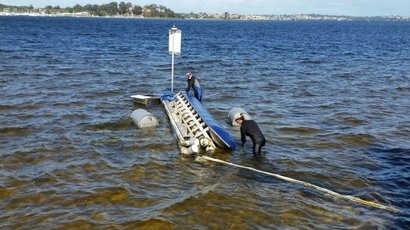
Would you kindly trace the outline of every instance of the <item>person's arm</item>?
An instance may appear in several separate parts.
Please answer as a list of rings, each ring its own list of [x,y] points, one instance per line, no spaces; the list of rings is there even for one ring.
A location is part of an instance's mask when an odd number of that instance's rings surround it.
[[[241,136],[242,148],[246,142],[245,129],[243,124],[240,129],[241,133]]]
[[[195,80],[195,78],[194,77],[190,77],[192,78],[188,80],[187,89],[186,87],[186,92],[190,92],[188,91],[193,87]]]

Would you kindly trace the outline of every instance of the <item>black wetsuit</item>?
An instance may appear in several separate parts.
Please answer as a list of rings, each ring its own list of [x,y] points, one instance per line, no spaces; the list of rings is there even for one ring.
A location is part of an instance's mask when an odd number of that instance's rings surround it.
[[[188,93],[191,88],[193,89],[195,97],[201,102],[202,98],[202,90],[199,84],[199,82],[194,75],[193,77],[192,75],[191,79],[187,79],[187,85],[186,92]]]
[[[249,136],[253,142],[253,154],[261,154],[261,148],[265,145],[266,141],[264,136],[260,129],[255,121],[251,120],[243,120],[243,122],[240,129],[241,133],[241,138],[242,144],[245,144],[246,140],[246,136]]]

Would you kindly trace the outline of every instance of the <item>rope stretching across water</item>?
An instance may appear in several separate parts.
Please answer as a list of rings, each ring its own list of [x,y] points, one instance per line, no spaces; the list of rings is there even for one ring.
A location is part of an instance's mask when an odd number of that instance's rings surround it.
[[[277,174],[264,171],[253,168],[232,163],[221,160],[203,155],[204,156],[197,156],[200,158],[210,161],[224,164],[253,171],[264,174],[268,175],[273,176],[282,180],[303,185],[323,192],[334,196],[346,199],[365,205],[373,207],[390,211],[395,213],[399,213],[399,210],[393,207],[370,201],[364,200],[360,198],[348,195],[344,195],[322,187],[306,182],[291,178]]]

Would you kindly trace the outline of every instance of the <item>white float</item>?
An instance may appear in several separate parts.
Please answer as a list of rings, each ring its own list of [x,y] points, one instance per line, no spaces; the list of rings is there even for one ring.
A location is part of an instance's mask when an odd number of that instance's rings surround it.
[[[138,127],[139,128],[153,127],[158,126],[159,123],[157,118],[147,111],[143,109],[137,109],[133,111],[130,117],[132,118],[134,122]]]
[[[235,120],[241,116],[243,116],[245,120],[250,120],[251,118],[251,117],[244,109],[239,107],[235,107],[230,110],[228,116],[228,123],[232,125],[233,126],[239,126],[239,125]]]

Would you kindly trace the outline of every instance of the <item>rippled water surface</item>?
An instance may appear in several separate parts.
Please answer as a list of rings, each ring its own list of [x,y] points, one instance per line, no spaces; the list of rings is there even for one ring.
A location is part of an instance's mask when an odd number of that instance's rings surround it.
[[[406,229],[410,222],[410,101],[410,22],[308,22],[100,19],[88,18],[0,17],[0,229]],[[343,194],[350,195],[396,208],[400,213],[375,208],[331,196],[317,190],[245,169],[209,162],[199,162],[181,156],[162,106],[156,103],[145,106],[133,103],[130,94],[159,94],[170,89],[171,58],[168,52],[168,31],[175,24],[182,32],[182,54],[175,57],[175,89],[185,88],[184,74],[192,70],[200,80],[204,89],[204,104],[239,144],[239,131],[225,122],[230,109],[241,106],[259,123],[267,139],[263,157],[254,158],[249,140],[245,148],[229,152],[216,152],[212,157],[245,166],[302,180]],[[161,125],[152,129],[138,129],[129,116],[136,108],[146,109],[159,119]]]

